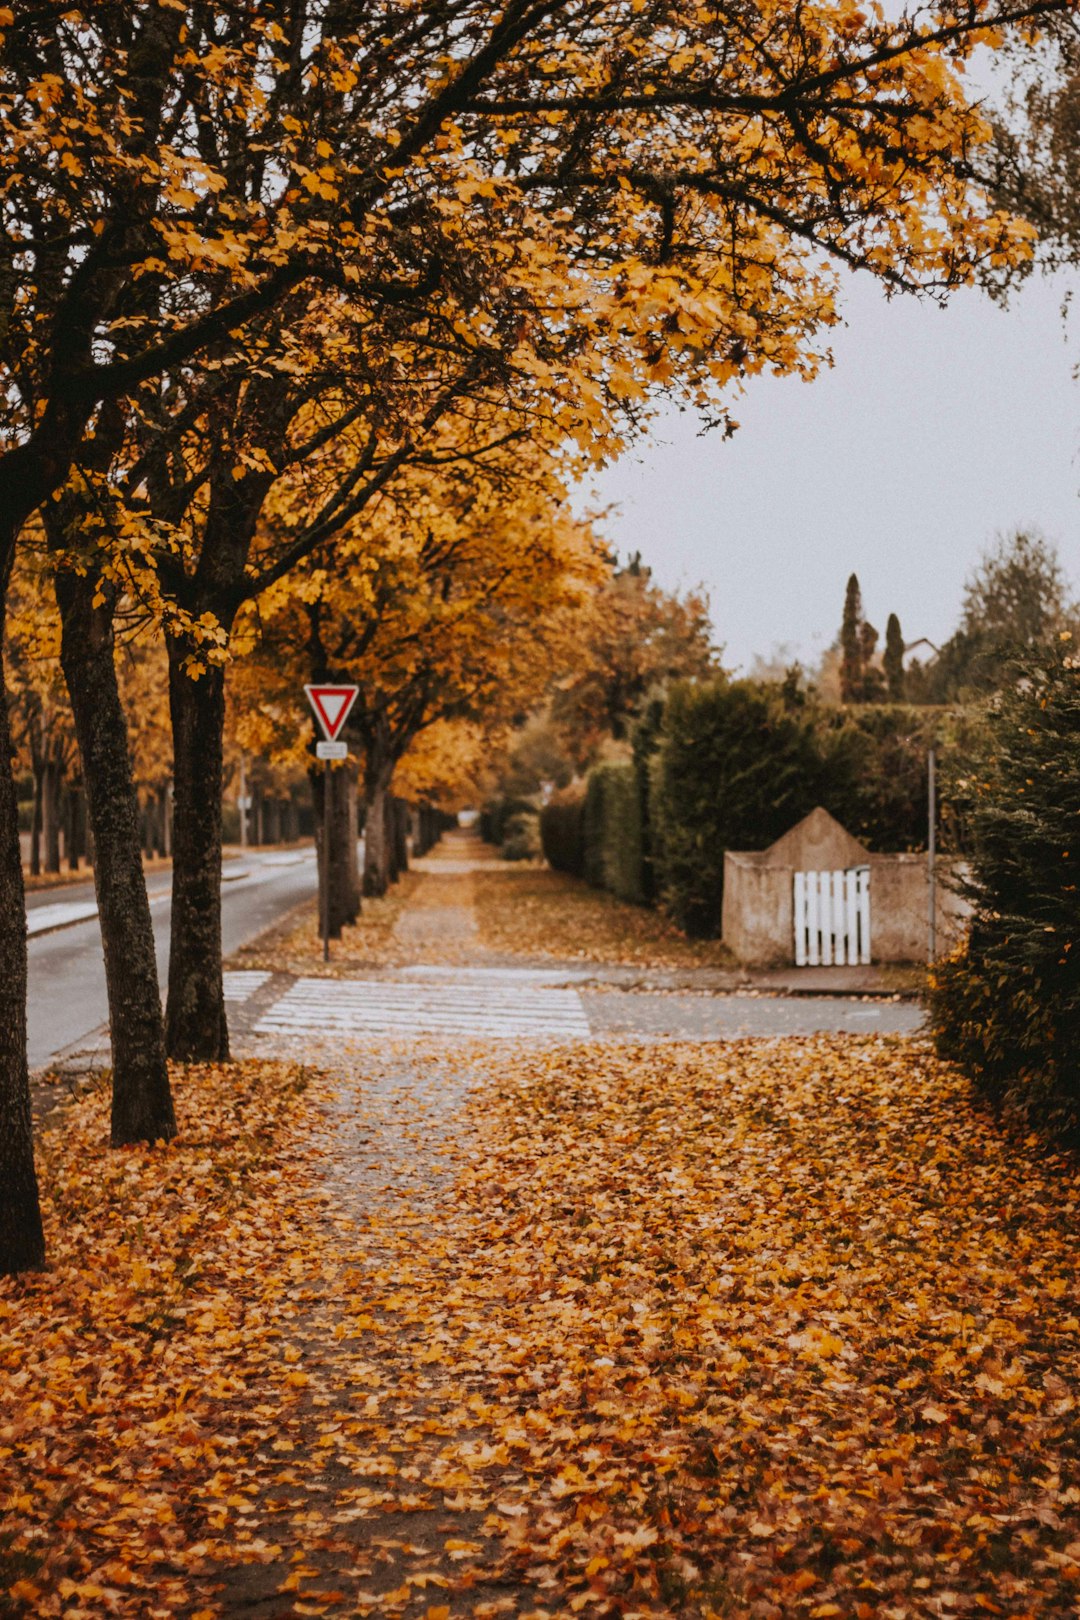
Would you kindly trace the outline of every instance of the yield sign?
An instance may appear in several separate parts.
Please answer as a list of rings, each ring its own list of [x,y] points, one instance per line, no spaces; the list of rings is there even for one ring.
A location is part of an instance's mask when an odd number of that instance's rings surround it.
[[[327,740],[333,742],[341,730],[357,696],[358,690],[357,685],[305,685],[304,690]]]

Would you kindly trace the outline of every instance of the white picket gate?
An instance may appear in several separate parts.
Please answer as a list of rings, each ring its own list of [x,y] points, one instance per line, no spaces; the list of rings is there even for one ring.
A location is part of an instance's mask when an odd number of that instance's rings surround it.
[[[795,961],[798,966],[869,964],[870,960],[870,872],[868,867],[856,867],[847,870],[795,872],[794,877],[794,915]]]

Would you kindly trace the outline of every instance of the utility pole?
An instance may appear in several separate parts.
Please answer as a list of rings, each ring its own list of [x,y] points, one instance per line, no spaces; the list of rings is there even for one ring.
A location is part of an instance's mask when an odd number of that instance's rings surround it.
[[[928,961],[932,964],[936,957],[936,753],[932,747],[928,754],[928,851],[927,855],[928,871]]]

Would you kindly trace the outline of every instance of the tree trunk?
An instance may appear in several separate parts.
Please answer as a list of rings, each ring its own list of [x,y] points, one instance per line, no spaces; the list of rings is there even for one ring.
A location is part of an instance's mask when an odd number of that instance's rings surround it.
[[[155,791],[154,798],[155,812],[154,837],[155,855],[162,859],[167,853],[167,836],[166,832],[167,814],[167,796],[166,789],[160,785]]]
[[[44,1262],[44,1243],[34,1159],[26,1038],[27,957],[25,908],[16,788],[12,768],[12,750],[7,696],[2,657],[3,605],[0,599],[0,1275],[42,1266]]]
[[[385,838],[386,842],[388,879],[391,885],[398,882],[400,875],[400,868],[398,858],[398,841],[396,799],[388,790],[384,797]]]
[[[95,850],[94,876],[105,964],[113,1064],[111,1137],[113,1145],[172,1138],[176,1128],[166,1060],[154,938],[140,849],[138,800],[132,777],[126,722],[117,686],[111,604],[93,607],[96,582],[92,576],[57,575],[56,592],[62,621],[61,660],[75,721]]]
[[[365,784],[365,856],[363,882],[364,897],[377,897],[385,894],[391,881],[390,870],[390,844],[387,821],[388,779],[380,772],[368,777]]]
[[[44,798],[44,814],[45,868],[47,872],[58,874],[61,870],[61,839],[63,775],[59,762],[53,757],[47,761],[43,780]]]
[[[394,807],[395,857],[399,873],[406,873],[409,868],[408,836],[409,832],[409,808],[406,800],[394,798],[393,803]]]
[[[81,814],[81,787],[72,783],[67,790],[65,804],[65,857],[69,872],[78,873],[82,851]]]
[[[33,797],[30,842],[30,875],[37,877],[41,872],[41,842],[43,815],[43,789],[44,767],[43,762],[35,760],[32,767],[33,781]]]
[[[345,785],[343,875],[348,888],[354,923],[362,909],[362,876],[359,864],[359,800],[357,770],[351,762],[346,771],[342,773],[346,777]]]
[[[347,768],[330,771],[322,770],[312,773],[312,788],[316,811],[316,841],[321,876],[326,855],[323,845],[325,822],[324,797],[328,775],[330,784],[329,905],[329,931],[332,938],[340,938],[343,927],[354,925],[360,912],[360,889],[357,857],[355,780]]]
[[[224,1062],[230,1055],[222,979],[221,882],[223,735],[225,712],[225,671],[213,665],[194,681],[181,667],[190,650],[180,641],[169,642],[170,700],[174,758],[173,860],[171,945],[165,1039],[169,1056],[178,1061]]]

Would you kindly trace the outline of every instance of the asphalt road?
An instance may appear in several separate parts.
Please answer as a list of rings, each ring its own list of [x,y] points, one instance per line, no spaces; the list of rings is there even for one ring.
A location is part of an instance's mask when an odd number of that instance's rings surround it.
[[[107,1022],[107,1000],[98,920],[94,917],[54,931],[31,936],[29,946],[28,1051],[31,1069],[42,1068],[59,1054],[84,1041]],[[291,851],[256,851],[224,865],[228,880],[223,883],[223,939],[225,955],[229,955],[298,903],[315,895],[317,879],[313,848]],[[167,871],[149,874],[148,880],[160,978],[163,989],[167,981],[171,877]],[[74,904],[93,901],[93,881],[37,891],[27,896],[29,913],[62,901]]]

